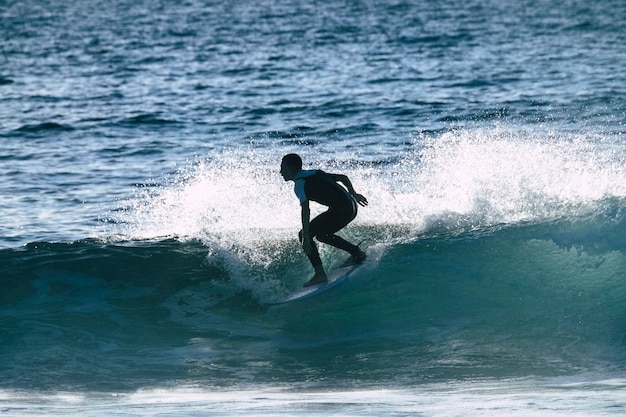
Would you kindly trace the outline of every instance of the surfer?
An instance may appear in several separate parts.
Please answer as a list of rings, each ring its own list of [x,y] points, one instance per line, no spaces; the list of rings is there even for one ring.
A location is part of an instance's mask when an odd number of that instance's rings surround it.
[[[318,250],[313,238],[330,245],[349,252],[355,262],[363,262],[367,255],[357,246],[334,234],[353,221],[357,214],[357,204],[365,207],[368,203],[366,198],[355,191],[351,182],[346,175],[327,173],[321,170],[302,170],[302,158],[296,154],[287,154],[282,159],[280,172],[285,181],[295,181],[294,191],[300,202],[301,206],[302,229],[299,233],[299,240],[315,271],[315,275],[303,286],[309,286],[328,281]],[[328,207],[328,210],[311,220],[309,201],[313,201]],[[342,183],[345,188],[338,184]]]

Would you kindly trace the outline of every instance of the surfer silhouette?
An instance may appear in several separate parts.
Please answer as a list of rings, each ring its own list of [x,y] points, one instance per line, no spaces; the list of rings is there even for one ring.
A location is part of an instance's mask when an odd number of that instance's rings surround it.
[[[357,246],[336,235],[336,233],[352,221],[357,216],[357,204],[365,207],[369,203],[364,196],[356,192],[347,175],[327,173],[321,170],[302,170],[302,158],[296,154],[287,154],[282,159],[280,172],[285,181],[294,181],[294,191],[300,202],[301,208],[302,229],[299,233],[299,237],[303,250],[309,259],[316,273],[304,286],[309,286],[328,281],[314,238],[317,240],[348,252],[352,255],[353,262],[363,262],[367,255]],[[310,200],[325,206],[329,209],[310,220]]]

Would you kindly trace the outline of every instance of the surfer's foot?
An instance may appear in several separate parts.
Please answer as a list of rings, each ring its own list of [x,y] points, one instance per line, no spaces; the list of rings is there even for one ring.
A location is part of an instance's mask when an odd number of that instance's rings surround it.
[[[351,259],[355,264],[359,264],[364,262],[367,257],[366,253],[362,250],[359,247],[358,252],[359,253],[352,254]]]
[[[341,266],[342,267],[352,266],[361,264],[362,263],[366,260],[367,256],[365,252],[358,248],[358,252],[356,252],[349,257]]]
[[[306,287],[318,284],[327,282],[328,281],[327,276],[325,273],[316,273],[313,278],[312,278],[304,284],[304,287]]]

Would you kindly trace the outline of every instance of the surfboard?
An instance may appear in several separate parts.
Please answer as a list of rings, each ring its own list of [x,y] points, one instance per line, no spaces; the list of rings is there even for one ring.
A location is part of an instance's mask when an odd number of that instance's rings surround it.
[[[286,297],[277,301],[269,303],[273,305],[281,304],[306,299],[312,297],[337,286],[349,279],[354,274],[356,270],[363,266],[362,264],[356,264],[338,268],[332,271],[328,275],[328,280],[327,282],[314,285],[307,287],[303,287]]]

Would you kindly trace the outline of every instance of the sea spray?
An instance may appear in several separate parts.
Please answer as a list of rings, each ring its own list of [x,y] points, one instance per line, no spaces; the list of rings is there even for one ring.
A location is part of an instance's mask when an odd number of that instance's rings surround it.
[[[416,234],[434,227],[454,228],[552,220],[561,217],[595,210],[596,205],[609,198],[626,197],[624,150],[618,147],[605,145],[602,137],[582,134],[559,135],[515,126],[495,126],[455,130],[437,135],[417,135],[411,147],[390,160],[377,162],[326,159],[313,148],[300,149],[307,167],[319,167],[330,172],[344,172],[352,178],[356,188],[371,200],[370,207],[362,208],[353,224],[360,226],[404,226]],[[284,239],[294,235],[299,227],[299,214],[291,183],[284,183],[277,172],[281,154],[253,147],[245,147],[237,151],[214,154],[198,159],[168,178],[157,187],[140,191],[121,214],[122,232],[132,238],[148,238],[171,235],[205,240],[226,239],[237,245],[259,249],[258,240]]]

